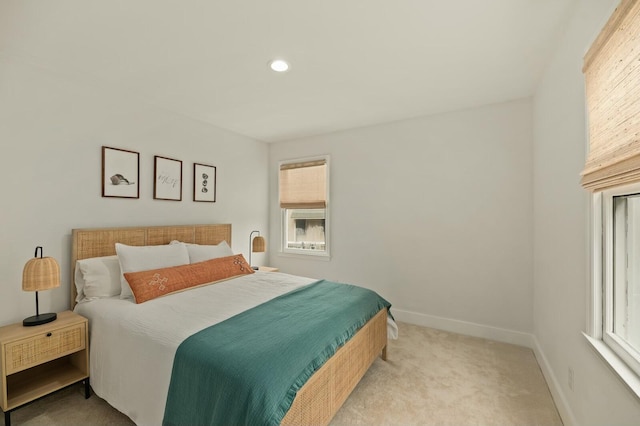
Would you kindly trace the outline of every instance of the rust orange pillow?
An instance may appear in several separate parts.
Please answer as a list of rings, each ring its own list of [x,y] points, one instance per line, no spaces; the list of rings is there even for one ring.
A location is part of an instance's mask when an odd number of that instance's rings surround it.
[[[172,293],[209,283],[217,282],[237,276],[254,273],[242,255],[236,255],[213,259],[197,263],[137,272],[124,273],[124,276],[132,290],[136,303],[140,303]]]

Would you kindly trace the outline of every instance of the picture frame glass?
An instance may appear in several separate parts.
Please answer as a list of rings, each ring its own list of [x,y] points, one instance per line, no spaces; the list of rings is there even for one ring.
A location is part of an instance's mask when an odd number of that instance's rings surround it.
[[[155,164],[154,169],[155,173],[154,186],[154,199],[181,201],[182,197],[182,161],[178,160],[155,156]]]
[[[102,146],[102,197],[131,198],[139,198],[139,153],[132,151]]]
[[[194,163],[194,201],[207,202],[216,202],[216,167],[202,164]]]

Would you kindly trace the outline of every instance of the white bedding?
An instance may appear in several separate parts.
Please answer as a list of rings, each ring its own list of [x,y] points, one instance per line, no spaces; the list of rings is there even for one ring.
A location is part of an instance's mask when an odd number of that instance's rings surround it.
[[[246,275],[223,282],[193,289],[152,300],[138,305],[130,300],[117,297],[94,300],[76,305],[75,311],[89,319],[90,331],[90,381],[95,393],[132,419],[137,425],[158,425],[162,423],[175,352],[182,341],[194,333],[296,288],[317,280],[280,273],[258,271],[254,274]],[[396,338],[397,328],[394,322],[389,318],[389,337]]]

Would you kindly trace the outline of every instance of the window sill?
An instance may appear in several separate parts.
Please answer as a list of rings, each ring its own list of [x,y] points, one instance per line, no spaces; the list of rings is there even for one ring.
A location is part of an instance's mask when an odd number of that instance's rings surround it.
[[[284,252],[280,251],[282,252],[278,252],[278,256],[281,257],[293,258],[311,260],[328,261],[332,260],[329,254],[308,253],[296,253]]]
[[[583,334],[594,350],[609,366],[636,397],[640,401],[640,377],[623,362],[602,340],[596,339],[584,333]]]

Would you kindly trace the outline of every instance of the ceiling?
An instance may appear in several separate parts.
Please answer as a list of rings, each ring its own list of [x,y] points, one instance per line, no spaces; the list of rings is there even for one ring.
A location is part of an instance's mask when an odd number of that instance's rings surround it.
[[[199,0],[0,0],[0,53],[61,75],[138,96],[165,108],[259,140],[270,142],[288,140],[351,128],[494,103],[530,96],[577,0]],[[268,61],[282,57],[292,64],[287,73],[278,74],[268,69]]]

